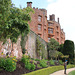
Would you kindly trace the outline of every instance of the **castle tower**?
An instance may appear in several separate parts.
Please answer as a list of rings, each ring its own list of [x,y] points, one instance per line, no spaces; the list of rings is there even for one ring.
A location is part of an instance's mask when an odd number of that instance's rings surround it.
[[[31,7],[32,9],[32,2],[27,2],[27,7]]]
[[[50,14],[49,20],[54,21],[55,21],[55,15],[53,13],[51,16]]]

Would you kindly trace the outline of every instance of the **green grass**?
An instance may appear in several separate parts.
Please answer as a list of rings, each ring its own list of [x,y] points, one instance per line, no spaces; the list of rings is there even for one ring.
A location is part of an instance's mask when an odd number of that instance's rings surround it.
[[[62,66],[54,66],[42,69],[35,71],[25,74],[21,74],[24,75],[48,75],[54,72],[64,69],[64,66],[60,65]],[[75,67],[75,65],[67,65],[67,69],[70,68]]]
[[[75,75],[75,70],[73,71],[72,71],[67,75]]]

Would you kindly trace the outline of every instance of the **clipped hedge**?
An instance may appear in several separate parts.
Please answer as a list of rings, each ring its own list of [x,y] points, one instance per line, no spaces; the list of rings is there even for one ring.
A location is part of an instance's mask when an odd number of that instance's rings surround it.
[[[51,67],[50,67],[42,69],[35,71],[25,74],[22,75],[48,75],[56,71],[64,69],[64,66],[53,66]],[[71,68],[75,67],[75,65],[69,65],[68,64],[67,69],[69,68]]]

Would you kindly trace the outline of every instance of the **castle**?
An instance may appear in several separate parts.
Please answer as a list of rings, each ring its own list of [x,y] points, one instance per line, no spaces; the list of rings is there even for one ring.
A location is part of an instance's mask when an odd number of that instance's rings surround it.
[[[55,21],[55,15],[53,14],[49,16],[49,20],[47,20],[47,10],[45,9],[40,9],[33,7],[33,9],[35,13],[36,14],[34,14],[31,16],[32,20],[30,23],[29,21],[30,29],[38,35],[47,42],[49,42],[51,38],[53,38],[59,42],[59,44],[63,44],[65,40],[65,31],[64,33],[63,28],[62,30],[59,22],[59,18],[58,17],[58,22]],[[27,7],[31,7],[32,9],[32,2],[27,2]]]
[[[30,55],[31,58],[40,58],[40,56],[38,56],[36,45],[37,46],[36,41],[37,41],[37,37],[41,43],[42,44],[43,44],[45,49],[44,50],[43,54],[45,57],[46,59],[48,54],[47,53],[47,42],[49,42],[51,38],[53,38],[59,42],[59,44],[63,44],[65,40],[65,34],[63,30],[63,28],[62,30],[59,22],[59,18],[58,17],[58,22],[55,21],[55,15],[53,14],[49,16],[49,20],[47,20],[47,10],[45,9],[40,9],[33,7],[33,9],[35,13],[33,15],[32,13],[31,20],[32,18],[31,22],[29,22],[30,27],[30,31],[28,35],[28,38],[26,42],[26,45],[24,45],[25,49],[27,49],[26,54]],[[0,58],[2,56],[1,54],[3,51],[4,56],[3,54],[4,57],[8,52],[10,56],[11,53],[12,55],[18,57],[16,58],[21,58],[22,56],[22,50],[20,42],[21,44],[21,36],[19,36],[17,42],[15,43],[13,43],[13,51],[11,51],[12,49],[12,43],[10,39],[7,39],[7,41],[3,46],[3,42],[0,41]],[[27,2],[27,7],[31,7],[32,9],[32,2]]]

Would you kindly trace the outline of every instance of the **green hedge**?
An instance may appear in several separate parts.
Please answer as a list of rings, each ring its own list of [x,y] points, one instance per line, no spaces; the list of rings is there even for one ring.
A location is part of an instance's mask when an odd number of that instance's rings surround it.
[[[35,71],[25,74],[22,75],[48,75],[56,71],[64,69],[64,66],[53,66],[51,67],[50,67],[42,69]],[[68,65],[67,68],[71,68],[75,67],[75,65]]]

